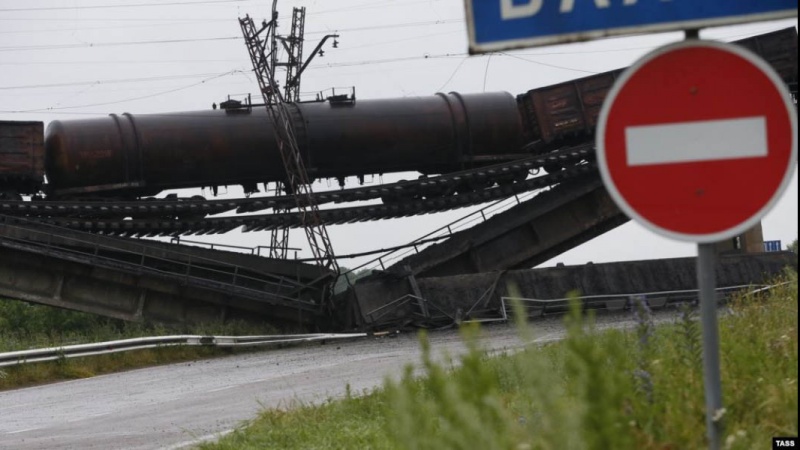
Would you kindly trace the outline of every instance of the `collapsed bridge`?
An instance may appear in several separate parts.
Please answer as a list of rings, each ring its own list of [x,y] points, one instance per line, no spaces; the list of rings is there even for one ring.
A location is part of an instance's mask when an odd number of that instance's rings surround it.
[[[441,323],[442,317],[430,312],[426,279],[530,268],[628,221],[608,197],[597,174],[592,143],[597,116],[603,99],[621,71],[613,71],[534,90],[514,97],[506,93],[461,95],[453,93],[413,99],[359,100],[349,96],[286,105],[310,177],[343,180],[347,177],[413,170],[425,175],[418,180],[315,193],[309,202],[330,206],[318,212],[322,221],[330,225],[391,219],[457,209],[513,197],[520,204],[472,229],[447,235],[444,241],[358,282],[346,293],[330,298],[336,274],[297,262],[151,242],[129,238],[288,229],[305,225],[292,194],[231,199],[179,198],[144,198],[166,189],[240,184],[248,194],[262,184],[286,182],[273,135],[264,113],[247,104],[227,104],[223,110],[141,116],[128,115],[51,123],[44,138],[41,123],[0,122],[0,295],[133,320],[186,322],[225,318],[255,318],[322,327],[373,327],[411,322],[420,325]],[[739,41],[769,61],[796,96],[797,76],[797,32],[792,28]],[[477,309],[445,300],[433,303],[450,320],[460,320]],[[499,311],[495,300],[504,275],[495,275],[478,305]],[[736,279],[736,283],[760,282],[763,273],[756,269]]]

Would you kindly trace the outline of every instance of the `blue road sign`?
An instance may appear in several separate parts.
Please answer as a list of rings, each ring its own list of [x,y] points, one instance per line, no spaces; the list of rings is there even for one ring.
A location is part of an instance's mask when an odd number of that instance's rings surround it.
[[[607,36],[688,29],[785,18],[797,16],[798,0],[465,0],[471,53],[477,53],[594,39]]]
[[[767,252],[777,252],[782,250],[781,241],[779,240],[772,240],[768,241],[763,241],[764,247],[764,251]]]

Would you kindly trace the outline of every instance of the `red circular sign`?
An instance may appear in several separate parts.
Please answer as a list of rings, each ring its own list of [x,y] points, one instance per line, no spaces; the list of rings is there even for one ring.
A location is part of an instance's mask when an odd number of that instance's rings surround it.
[[[795,107],[783,82],[762,59],[739,46],[703,41],[684,41],[652,51],[625,71],[609,93],[600,114],[596,141],[599,169],[610,195],[627,215],[653,231],[671,238],[696,242],[716,242],[739,234],[756,224],[774,204],[790,181],[797,160],[797,121]]]

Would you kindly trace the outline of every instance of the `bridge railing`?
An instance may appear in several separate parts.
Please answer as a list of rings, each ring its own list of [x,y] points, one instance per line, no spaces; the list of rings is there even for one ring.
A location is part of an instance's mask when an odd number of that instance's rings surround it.
[[[208,242],[183,239],[182,240],[180,235],[171,238],[169,242],[172,244],[183,245],[187,244],[204,248],[207,248],[211,250],[218,249],[231,250],[256,256],[262,256],[262,250],[270,250],[274,247],[261,245],[251,247],[234,245]],[[291,247],[287,247],[287,249],[295,252],[295,256],[294,259],[297,260],[297,252],[301,250],[300,248]]]
[[[412,254],[418,253],[432,243],[448,238],[457,232],[484,222],[493,216],[511,207],[526,201],[547,189],[537,191],[522,193],[490,204],[485,207],[468,214],[452,222],[430,232],[397,249],[391,250],[377,257],[351,269],[347,273],[353,273],[360,270],[378,269],[383,270],[394,263]]]

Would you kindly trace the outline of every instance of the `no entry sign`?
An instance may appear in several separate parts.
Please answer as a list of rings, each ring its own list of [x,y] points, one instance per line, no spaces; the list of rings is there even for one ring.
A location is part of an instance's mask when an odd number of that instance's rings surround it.
[[[797,121],[795,108],[782,81],[762,59],[738,46],[713,42],[689,40],[661,48],[645,56],[623,73],[609,94],[601,111],[597,131],[597,150],[599,167],[609,193],[628,216],[654,231],[671,238],[702,243],[716,242],[740,234],[755,224],[771,208],[790,181],[797,160]]]

